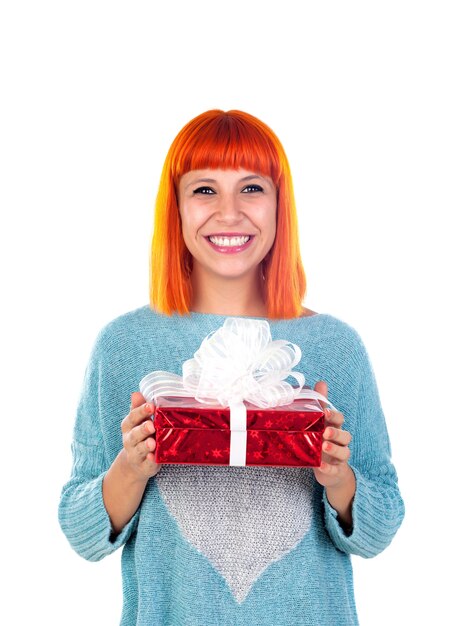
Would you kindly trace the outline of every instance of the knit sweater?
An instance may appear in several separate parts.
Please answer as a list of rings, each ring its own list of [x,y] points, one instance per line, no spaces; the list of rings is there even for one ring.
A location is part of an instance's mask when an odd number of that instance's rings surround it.
[[[74,430],[72,475],[62,491],[59,509],[60,524],[74,550],[89,561],[98,561],[122,547],[123,609],[122,626],[344,626],[357,624],[350,554],[373,558],[390,543],[402,520],[404,510],[393,465],[390,460],[390,445],[374,375],[364,346],[355,329],[326,313],[289,320],[269,320],[272,338],[290,340],[302,349],[302,358],[297,367],[311,387],[319,380],[327,381],[330,400],[345,417],[344,428],[352,434],[350,464],[356,477],[352,532],[345,534],[311,468],[163,465],[159,473],[149,480],[139,509],[115,539],[112,534],[110,521],[102,499],[102,479],[122,447],[120,424],[129,410],[130,394],[138,389],[139,381],[152,370],[166,370],[180,375],[182,362],[192,357],[206,335],[222,326],[226,316],[193,313],[189,316],[161,316],[146,306],[113,320],[99,333],[87,368]]]

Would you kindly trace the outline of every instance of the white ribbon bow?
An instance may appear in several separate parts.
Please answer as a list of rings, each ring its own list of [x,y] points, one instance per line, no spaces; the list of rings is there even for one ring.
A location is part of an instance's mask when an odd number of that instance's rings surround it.
[[[245,465],[246,455],[246,413],[244,400],[263,409],[292,403],[296,397],[320,400],[332,406],[324,396],[312,390],[305,389],[301,392],[305,379],[303,373],[291,371],[301,360],[301,350],[296,344],[283,340],[272,341],[268,321],[239,318],[227,318],[222,327],[208,335],[192,358],[182,364],[183,377],[164,371],[154,371],[140,381],[140,390],[147,401],[156,401],[156,397],[170,395],[194,398],[198,401],[207,404],[219,404],[230,407],[230,465]],[[290,376],[298,382],[296,388],[284,380]]]

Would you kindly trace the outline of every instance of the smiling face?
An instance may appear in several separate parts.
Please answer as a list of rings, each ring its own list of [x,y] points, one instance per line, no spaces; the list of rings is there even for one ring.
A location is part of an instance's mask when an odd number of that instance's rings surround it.
[[[225,278],[238,278],[251,275],[258,279],[259,275],[258,269],[261,262],[270,250],[275,239],[276,225],[277,193],[273,182],[270,178],[243,169],[233,170],[205,169],[191,171],[183,175],[180,179],[177,192],[184,241],[193,258],[193,270],[196,275],[204,276],[208,274]]]

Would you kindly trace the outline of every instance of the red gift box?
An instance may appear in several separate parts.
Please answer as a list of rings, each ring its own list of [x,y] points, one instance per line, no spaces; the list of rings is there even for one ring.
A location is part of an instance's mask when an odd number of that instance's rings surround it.
[[[297,397],[291,404],[263,409],[244,401],[246,409],[245,454],[245,465],[250,466],[294,466],[319,467],[321,460],[321,449],[325,425],[323,409],[317,400]],[[231,432],[230,427],[230,408],[219,405],[204,404],[192,398],[166,396],[161,396],[156,399],[154,418],[156,433],[155,461],[162,464],[230,465]]]

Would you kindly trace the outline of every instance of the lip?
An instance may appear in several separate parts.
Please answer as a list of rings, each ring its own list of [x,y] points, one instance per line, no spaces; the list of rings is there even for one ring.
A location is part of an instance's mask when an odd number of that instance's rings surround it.
[[[245,250],[251,246],[255,236],[248,233],[214,233],[204,237],[207,243],[212,249],[221,254],[235,254]],[[242,245],[238,246],[219,246],[211,242],[208,237],[210,236],[235,237],[245,236],[249,236],[249,240]]]

